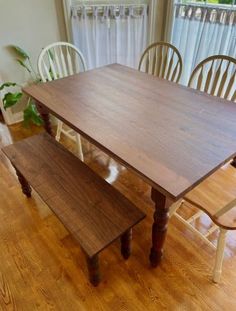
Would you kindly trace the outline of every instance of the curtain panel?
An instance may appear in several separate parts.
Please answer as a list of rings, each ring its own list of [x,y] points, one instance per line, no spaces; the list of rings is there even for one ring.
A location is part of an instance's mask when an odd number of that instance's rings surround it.
[[[228,9],[206,6],[175,4],[175,17],[172,36],[172,42],[179,50],[183,59],[184,65],[184,71],[180,82],[186,85],[193,70],[199,62],[209,56],[220,54],[231,56],[236,58],[236,13],[235,9]]]
[[[132,67],[137,68],[140,57],[147,44],[148,8],[146,4],[140,5],[111,5],[75,6],[71,8],[71,18],[72,40],[75,45],[81,50],[86,60],[89,69],[98,67],[113,63],[118,63]]]

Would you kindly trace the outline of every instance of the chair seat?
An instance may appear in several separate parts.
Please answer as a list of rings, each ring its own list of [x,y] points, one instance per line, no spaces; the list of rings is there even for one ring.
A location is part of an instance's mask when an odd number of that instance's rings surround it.
[[[227,205],[236,199],[236,169],[228,163],[224,166],[218,170],[199,185],[191,191],[185,196],[185,200],[196,206],[205,212],[211,218],[214,223],[223,228],[231,230],[236,230],[236,201],[234,207],[230,207],[227,212]]]

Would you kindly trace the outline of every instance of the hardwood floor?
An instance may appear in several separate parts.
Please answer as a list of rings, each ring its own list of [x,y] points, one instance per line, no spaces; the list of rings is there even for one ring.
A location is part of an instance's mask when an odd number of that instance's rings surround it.
[[[70,311],[111,310],[115,311],[124,310],[234,310],[236,306],[236,240],[234,232],[230,232],[228,236],[222,278],[221,282],[217,285],[211,282],[211,271],[214,261],[214,251],[173,217],[170,221],[164,259],[160,267],[154,269],[150,268],[148,257],[150,246],[150,233],[152,221],[153,204],[150,198],[150,187],[128,171],[112,160],[110,161],[102,152],[90,147],[85,154],[86,163],[134,202],[140,208],[148,214],[145,220],[134,228],[133,239],[133,254],[127,262],[122,259],[119,252],[119,242],[115,243],[102,253],[100,257],[103,280],[98,288],[94,288],[89,284],[84,257],[78,245],[74,239],[34,192],[32,199],[27,199],[22,195],[21,190],[13,170],[4,156],[0,153],[0,284],[0,310],[61,310]],[[0,147],[33,134],[41,130],[37,128],[29,129],[24,129],[21,124],[12,126],[8,129],[4,124],[0,123]],[[206,230],[210,222],[205,215],[198,224],[202,230]],[[69,141],[62,141],[73,151],[74,147]],[[186,215],[192,212],[186,207],[183,211]],[[84,149],[88,144],[84,143]]]

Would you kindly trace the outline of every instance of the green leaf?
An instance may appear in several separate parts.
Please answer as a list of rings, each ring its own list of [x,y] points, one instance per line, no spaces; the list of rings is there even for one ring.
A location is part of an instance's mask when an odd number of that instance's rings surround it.
[[[17,62],[23,67],[30,73],[31,73],[31,71],[28,67],[22,60],[18,59],[17,58]]]
[[[31,112],[29,108],[27,108],[29,107],[25,108],[23,113],[24,125],[25,127],[29,127],[29,126],[31,119]]]
[[[0,87],[0,91],[4,89],[6,87],[16,86],[16,83],[10,82],[7,82],[3,83]]]
[[[31,117],[32,123],[33,123],[38,126],[41,126],[43,123],[43,121],[41,117],[37,114],[32,114],[32,119]]]
[[[43,124],[43,121],[38,112],[36,106],[33,101],[32,99],[29,104],[25,109],[24,112],[24,124],[27,128],[31,122],[39,126]]]
[[[24,59],[28,59],[30,58],[28,54],[23,49],[18,46],[12,45],[13,50],[17,53],[17,55]]]
[[[21,98],[23,94],[20,92],[13,93],[9,92],[7,93],[6,93],[3,99],[3,103],[4,109],[8,108],[16,104]]]

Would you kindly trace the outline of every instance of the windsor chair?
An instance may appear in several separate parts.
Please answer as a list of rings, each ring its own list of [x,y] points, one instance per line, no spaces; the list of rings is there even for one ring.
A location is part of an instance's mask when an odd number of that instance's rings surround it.
[[[236,75],[236,59],[228,56],[222,55],[216,55],[207,58],[198,64],[191,74],[188,86],[205,92],[211,95],[216,96],[233,101],[236,101],[236,83],[235,79]]]
[[[54,80],[72,75],[81,71],[86,71],[87,69],[85,60],[82,54],[78,48],[71,44],[66,42],[57,42],[49,45],[42,50],[39,56],[38,61],[38,70],[41,78],[43,82],[53,81]],[[77,145],[77,153],[81,160],[83,160],[83,155],[80,134],[76,133],[71,129],[65,128],[62,121],[58,120],[57,127],[56,140],[60,142],[61,134],[62,133],[67,136],[71,139],[75,141]]]
[[[176,47],[168,43],[164,42],[157,42],[150,45],[143,53],[140,60],[138,69],[152,75],[174,82],[178,82],[181,76],[182,70],[182,59],[180,54]]]
[[[228,163],[194,189],[178,204],[173,205],[170,210],[170,216],[174,215],[191,230],[212,247],[216,249],[216,254],[215,263],[213,271],[213,282],[219,282],[221,276],[225,245],[226,235],[228,230],[236,230],[236,193],[235,189],[236,179],[236,173],[235,168]],[[209,57],[198,64],[191,74],[188,86],[205,92],[211,95],[221,97],[236,102],[236,59],[228,56],[219,55]],[[213,225],[208,229],[206,233],[202,233],[194,224],[203,214],[204,212],[211,218]],[[187,219],[180,215],[178,209],[186,202],[198,208],[198,212],[196,212]],[[217,248],[209,239],[212,234],[219,230]],[[221,203],[217,206],[216,201]]]

